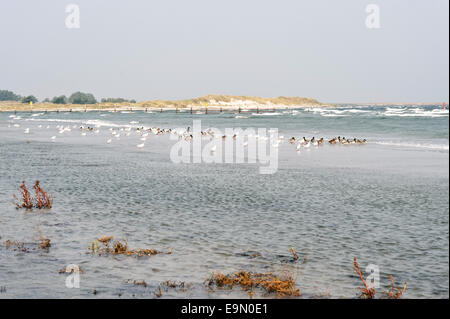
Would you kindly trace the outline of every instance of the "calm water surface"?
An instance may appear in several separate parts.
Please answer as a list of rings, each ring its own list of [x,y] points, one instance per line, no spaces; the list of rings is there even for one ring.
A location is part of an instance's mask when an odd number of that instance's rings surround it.
[[[282,271],[287,268],[298,273],[297,285],[306,299],[328,290],[332,298],[356,297],[360,283],[353,270],[353,257],[357,257],[363,269],[370,263],[380,268],[381,291],[387,289],[391,273],[399,284],[407,282],[406,298],[449,298],[449,132],[448,111],[438,106],[344,106],[340,107],[256,113],[191,114],[187,112],[77,113],[0,113],[0,274],[1,298],[88,298],[92,297],[153,298],[160,281],[171,280],[191,282],[193,287],[185,291],[168,290],[162,297],[248,298],[247,294],[238,289],[209,291],[203,283],[214,271],[230,272],[242,269],[253,271]],[[136,148],[142,137],[133,130],[137,127],[185,128],[193,125],[193,119],[201,119],[203,128],[252,127],[277,128],[286,139],[279,147],[278,171],[271,175],[259,175],[258,164],[174,164],[168,155],[174,142],[169,137],[150,134],[142,149]],[[92,255],[88,249],[94,239],[104,235],[114,235],[116,239],[126,239],[132,248],[173,249],[173,254],[139,258]],[[54,197],[54,207],[48,212],[16,210],[12,198],[23,179],[30,185],[37,179]],[[286,140],[292,136],[321,137],[330,138],[336,135],[368,139],[369,143],[363,146],[325,145],[319,148],[302,149],[299,153]],[[51,239],[51,249],[22,252],[6,249],[4,242],[9,239],[23,242],[31,248],[39,238],[39,232]],[[80,290],[65,288],[66,275],[57,272],[69,264],[78,264],[86,271],[81,276]],[[84,137],[75,126],[98,126],[99,133],[88,132]],[[294,247],[302,261],[298,266],[290,262],[290,247]],[[147,281],[148,287],[130,285],[127,279]],[[110,127],[122,133],[120,139],[111,136]],[[73,129],[60,135],[57,125]],[[129,137],[119,129],[133,127]],[[255,252],[261,256],[251,258]]]

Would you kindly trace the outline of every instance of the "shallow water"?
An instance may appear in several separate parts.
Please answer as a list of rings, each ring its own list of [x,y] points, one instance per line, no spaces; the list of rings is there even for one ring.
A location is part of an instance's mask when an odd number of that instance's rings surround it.
[[[406,280],[408,287],[405,298],[449,298],[449,170],[448,111],[438,106],[345,106],[341,107],[256,113],[191,114],[187,112],[119,113],[105,112],[0,113],[0,276],[1,298],[55,298],[90,297],[153,298],[160,281],[171,280],[193,282],[187,291],[163,290],[163,297],[225,297],[248,298],[248,294],[237,289],[210,291],[203,283],[214,271],[229,272],[241,269],[253,271],[281,271],[286,268],[298,273],[297,285],[306,299],[328,290],[332,298],[355,297],[361,284],[353,269],[353,257],[357,257],[362,269],[370,263],[380,268],[381,291],[390,286],[389,273],[394,276],[399,286]],[[174,128],[192,126],[194,119],[201,119],[203,128],[252,127],[277,128],[286,139],[279,147],[278,172],[270,175],[259,174],[259,164],[175,164],[170,161],[169,152],[175,142],[168,137],[150,134],[142,150],[135,146],[142,142],[133,129],[128,137],[122,130],[120,139],[113,138],[109,128],[148,127]],[[173,249],[173,254],[139,258],[123,256],[93,256],[88,249],[94,239],[103,235],[114,235],[116,239],[126,239],[131,248]],[[30,186],[37,179],[54,197],[54,207],[48,212],[16,210],[12,198],[23,179]],[[336,135],[369,139],[367,145],[325,145],[319,148],[302,149],[299,154],[286,140],[292,136],[321,137],[330,138]],[[22,252],[6,249],[4,242],[8,239],[22,241],[32,248],[40,232],[51,240],[51,249]],[[66,275],[57,272],[69,264],[78,264],[86,271],[81,276],[80,289],[68,289],[65,285]],[[88,126],[100,125],[98,134],[89,132],[84,136],[76,129],[60,134],[55,125]],[[285,263],[291,259],[290,247],[294,247],[301,259],[301,264]],[[135,286],[126,279],[146,280],[148,287]],[[255,251],[262,256],[250,258]]]

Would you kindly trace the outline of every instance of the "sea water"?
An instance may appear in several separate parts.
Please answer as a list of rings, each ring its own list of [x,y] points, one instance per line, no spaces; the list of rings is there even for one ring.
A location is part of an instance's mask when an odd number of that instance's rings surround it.
[[[88,298],[93,297],[154,298],[160,283],[167,280],[191,283],[190,289],[164,289],[162,297],[248,298],[248,293],[240,290],[209,289],[203,282],[214,272],[228,273],[241,270],[268,272],[294,271],[303,298],[322,296],[353,298],[358,295],[361,282],[353,268],[353,257],[357,258],[363,273],[368,264],[376,265],[380,275],[378,294],[389,289],[391,273],[400,287],[407,281],[406,298],[449,298],[449,112],[438,105],[418,106],[390,105],[342,105],[331,108],[282,109],[275,112],[230,112],[201,114],[175,111],[87,112],[66,112],[0,113],[0,298]],[[285,138],[278,148],[278,170],[273,174],[259,174],[258,165],[249,163],[239,164],[175,164],[168,155],[175,142],[165,135],[149,134],[143,148],[137,148],[142,135],[135,132],[137,127],[184,128],[193,127],[193,120],[201,120],[202,128],[274,128]],[[28,211],[15,209],[13,196],[23,180],[30,187],[39,179],[42,187],[55,197],[50,211]],[[115,240],[126,240],[130,248],[150,248],[173,253],[142,257],[93,255],[89,249],[95,239],[105,235],[113,235]],[[367,139],[367,145],[326,145],[297,150],[287,139],[302,136],[328,139],[338,136],[349,138]],[[31,247],[39,241],[39,234],[51,239],[51,248],[24,252],[5,246],[5,240],[17,240]],[[67,274],[57,272],[70,264],[81,265],[80,288],[66,288]],[[99,130],[82,135],[78,126],[89,126]],[[146,280],[147,287],[133,285],[129,280]],[[292,262],[291,246],[300,258],[296,264]],[[112,136],[110,128],[120,133],[120,139]],[[61,134],[56,126],[71,127]]]

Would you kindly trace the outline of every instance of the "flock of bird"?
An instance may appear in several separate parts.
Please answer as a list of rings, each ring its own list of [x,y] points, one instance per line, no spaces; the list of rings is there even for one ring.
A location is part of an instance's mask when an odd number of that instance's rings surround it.
[[[111,135],[105,142],[110,145],[115,140],[119,140],[121,136],[130,136],[134,132],[140,136],[140,143],[135,146],[138,148],[143,148],[150,134],[157,135],[172,134],[178,137],[178,139],[183,139],[189,142],[195,137],[189,126],[187,129],[168,129],[156,127],[147,128],[141,127],[133,128],[129,126],[128,127],[114,128],[110,127],[109,130]],[[312,137],[312,139],[291,137],[288,142],[295,145],[298,153],[302,148],[317,147],[322,146],[326,141],[323,137],[319,139]],[[68,125],[56,125],[60,135],[73,130],[79,130],[82,136],[89,134],[98,134],[102,125],[95,125],[95,127],[88,126]],[[271,139],[273,147],[277,147],[285,140],[284,136],[273,137],[274,130],[268,130],[269,136],[254,134],[250,134],[246,135],[247,141],[242,140],[244,148],[248,145],[248,139],[252,138],[262,140],[266,140]],[[328,140],[327,143],[331,145],[337,144],[348,145],[352,144],[363,145],[367,143],[366,139],[361,140],[356,138],[350,139],[339,136]],[[199,132],[202,138],[214,139],[215,138],[225,140],[228,138],[237,139],[239,133],[235,133],[231,135],[225,135],[215,132],[211,129]],[[54,143],[58,137],[55,135],[50,138]],[[30,134],[30,129],[26,128],[24,131],[25,134]],[[216,151],[216,146],[211,146],[211,152]],[[14,124],[14,127],[20,127],[20,124]],[[43,125],[38,125],[38,128],[43,128]],[[46,129],[51,127],[47,124]]]
[[[314,136],[310,139],[306,139],[304,136],[302,139],[296,139],[295,137],[291,137],[289,141],[290,144],[297,144],[296,150],[300,150],[302,147],[307,148],[311,146],[321,146],[326,141],[323,137],[317,140]],[[367,143],[367,139],[362,139],[362,140],[355,138],[351,139],[347,139],[344,137],[339,136],[328,140],[328,143],[332,145],[337,144],[347,145],[354,144],[363,145]]]

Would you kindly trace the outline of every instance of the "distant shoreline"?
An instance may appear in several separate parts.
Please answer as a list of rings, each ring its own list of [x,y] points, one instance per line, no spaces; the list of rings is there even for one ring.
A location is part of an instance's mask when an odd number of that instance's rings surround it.
[[[197,111],[211,111],[215,112],[219,111],[244,111],[257,110],[266,111],[271,110],[294,109],[321,107],[338,107],[344,105],[364,106],[368,105],[405,106],[438,105],[442,105],[443,102],[433,103],[368,103],[322,103],[312,98],[296,97],[287,97],[267,98],[247,96],[207,95],[202,97],[184,100],[155,100],[133,103],[129,102],[117,103],[107,102],[92,104],[57,104],[45,102],[39,102],[32,105],[15,101],[0,101],[0,112],[72,112],[97,111],[105,111],[109,112],[120,111],[133,111],[137,110],[148,111]]]
[[[296,108],[315,107],[332,106],[330,105],[321,103],[316,100],[311,98],[295,97],[286,97],[268,98],[245,96],[211,95],[207,95],[202,97],[185,100],[155,100],[133,103],[128,102],[118,103],[107,102],[92,104],[70,104],[36,103],[32,105],[13,101],[6,102],[0,102],[0,111],[93,111],[103,111],[144,110],[174,110],[191,109],[196,111],[201,110],[240,110],[259,109],[263,110]]]
[[[99,112],[103,111],[107,112],[134,111],[150,111],[154,112],[167,111],[173,111],[188,112],[191,110],[196,112],[201,111],[211,111],[215,113],[222,111],[230,112],[231,111],[239,112],[258,111],[256,110],[265,111],[288,110],[307,108],[330,107],[338,107],[343,105],[366,106],[379,106],[383,105],[388,106],[409,106],[438,105],[441,103],[374,103],[352,104],[330,104],[308,105],[261,105],[242,107],[244,106],[221,106],[213,105],[205,107],[206,106],[193,106],[177,107],[173,106],[169,107],[143,106],[130,104],[126,105],[111,106],[93,105],[79,106],[81,105],[63,105],[43,103],[36,103],[31,107],[27,104],[4,104],[0,102],[0,112],[75,112],[80,112],[95,111]]]
[[[263,111],[280,110],[321,107],[331,107],[334,105],[295,105],[291,106],[277,105],[272,106],[262,105],[258,105],[253,107],[231,106],[215,106],[215,105],[204,107],[206,106],[176,107],[147,107],[132,105],[112,107],[109,106],[105,107],[99,107],[96,105],[86,105],[86,107],[81,107],[78,105],[73,107],[65,105],[61,106],[53,106],[34,104],[32,108],[28,105],[13,107],[9,105],[5,107],[0,102],[0,112],[78,112],[97,111],[99,112],[104,111],[108,112],[121,111],[151,111],[155,112],[164,111],[179,111],[185,113],[191,111],[212,111],[216,112],[225,111],[234,111],[238,112],[240,109],[242,112],[259,110]]]

